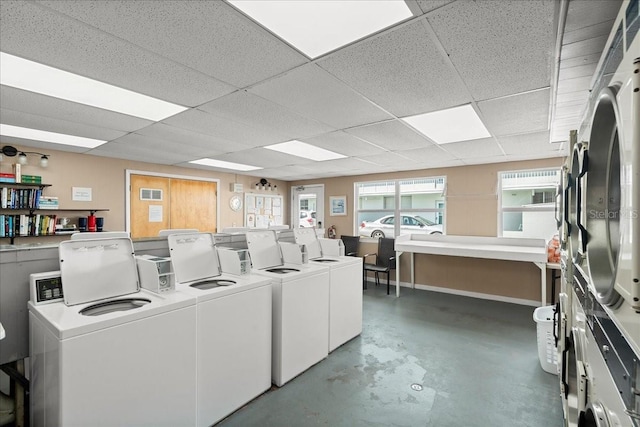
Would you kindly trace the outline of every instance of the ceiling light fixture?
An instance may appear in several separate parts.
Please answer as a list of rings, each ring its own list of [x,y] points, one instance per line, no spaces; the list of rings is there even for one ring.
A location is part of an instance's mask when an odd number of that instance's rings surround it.
[[[74,102],[154,121],[159,121],[188,109],[188,108],[75,74],[11,55],[0,51],[0,84]]]
[[[224,161],[207,158],[203,158],[197,160],[189,161],[189,163],[219,168],[234,170],[239,171],[250,171],[262,169],[262,167],[255,166]]]
[[[492,137],[471,105],[467,104],[462,106],[452,108],[403,118],[402,120],[409,124],[417,130],[438,144],[442,144],[486,138]]]
[[[1,154],[8,157],[13,157],[18,156],[17,162],[22,165],[27,164],[27,154],[35,154],[40,155],[40,167],[47,167],[48,165],[49,155],[37,152],[25,151],[18,151],[15,147],[6,145],[0,151]]]
[[[383,1],[379,0],[337,1],[316,0],[296,1],[266,1],[228,0],[229,3],[311,58],[315,58],[412,17],[413,15],[404,1]]]
[[[263,178],[261,178],[259,182],[255,184],[255,188],[257,191],[261,190],[272,191],[276,191],[277,189],[277,185],[273,185],[269,183],[267,179]]]
[[[337,159],[346,158],[347,156],[320,148],[310,144],[295,140],[266,146],[264,148],[300,157],[317,161],[323,161]]]
[[[107,141],[88,138],[71,135],[52,132],[4,124],[0,124],[0,135],[5,136],[60,144],[86,148],[94,148],[107,142]]]

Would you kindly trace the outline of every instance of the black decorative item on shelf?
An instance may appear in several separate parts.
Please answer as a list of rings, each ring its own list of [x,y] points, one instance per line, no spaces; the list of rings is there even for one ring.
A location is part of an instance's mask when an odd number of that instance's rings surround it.
[[[26,151],[18,151],[15,147],[7,145],[8,146],[4,146],[0,149],[0,153],[8,157],[13,157],[18,156],[18,163],[23,165],[27,163],[27,154],[35,154],[40,156],[40,167],[47,167],[50,155],[38,152]]]

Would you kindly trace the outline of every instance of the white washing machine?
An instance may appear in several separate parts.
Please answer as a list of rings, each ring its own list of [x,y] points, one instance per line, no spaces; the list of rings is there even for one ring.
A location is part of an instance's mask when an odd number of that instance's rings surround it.
[[[59,246],[60,272],[32,274],[33,297],[29,304],[31,388],[31,421],[33,427],[56,426],[171,426],[195,424],[196,380],[196,313],[195,298],[181,293],[156,294],[140,289],[131,239],[125,238],[66,241]]]
[[[317,264],[326,265],[329,269],[329,345],[328,350],[330,352],[355,337],[362,333],[362,318],[363,296],[362,287],[363,265],[362,258],[349,256],[323,256],[322,249],[314,228],[298,228],[293,230],[296,243],[300,245],[305,245],[310,265]]]
[[[329,318],[329,270],[326,266],[304,264],[300,265],[285,264],[274,231],[270,230],[247,231],[246,238],[254,273],[271,279],[273,308],[272,353],[272,381],[276,386],[281,386],[328,356]]]
[[[212,233],[169,234],[168,243],[177,283],[176,290],[197,298],[197,419],[195,425],[202,427],[214,424],[270,388],[271,384],[271,342],[272,300],[270,279],[250,273],[239,275],[222,273]]]

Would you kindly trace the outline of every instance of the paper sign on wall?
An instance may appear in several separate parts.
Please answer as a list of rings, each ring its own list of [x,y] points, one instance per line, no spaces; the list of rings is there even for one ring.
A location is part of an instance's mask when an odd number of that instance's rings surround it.
[[[162,222],[163,220],[163,209],[162,205],[149,205],[149,209],[148,218],[149,222]]]
[[[72,187],[72,200],[75,201],[92,201],[92,188],[80,187]]]

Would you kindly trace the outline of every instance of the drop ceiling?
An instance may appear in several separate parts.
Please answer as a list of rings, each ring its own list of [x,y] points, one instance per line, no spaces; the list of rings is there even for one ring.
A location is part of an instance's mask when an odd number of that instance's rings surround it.
[[[586,106],[593,74],[622,1],[618,0],[417,0],[406,0],[414,16],[401,23],[312,60],[224,1],[0,1],[0,51],[184,106],[189,109],[158,123],[5,86],[0,87],[0,122],[109,141],[93,150],[2,136],[1,143],[194,168],[212,169],[187,162],[205,157],[263,167],[247,174],[286,181],[566,156],[569,129],[577,129]],[[438,145],[402,121],[403,117],[464,105],[471,104],[490,131],[491,138]],[[268,150],[264,146],[296,139],[344,155],[348,158],[318,162]]]

